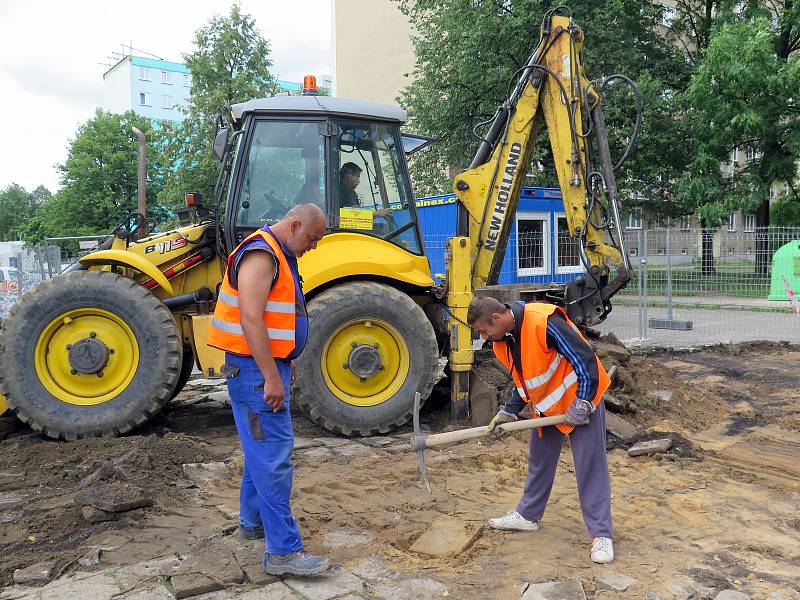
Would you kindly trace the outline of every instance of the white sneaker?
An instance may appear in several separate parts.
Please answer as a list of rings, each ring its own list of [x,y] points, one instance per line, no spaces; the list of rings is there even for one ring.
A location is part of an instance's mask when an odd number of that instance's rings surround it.
[[[538,528],[538,522],[527,520],[515,510],[510,510],[505,516],[496,518],[489,519],[488,523],[491,528],[500,530],[521,531],[536,531]]]
[[[605,537],[597,537],[593,539],[591,551],[591,558],[593,562],[603,564],[612,562],[614,558],[613,543],[611,538]]]

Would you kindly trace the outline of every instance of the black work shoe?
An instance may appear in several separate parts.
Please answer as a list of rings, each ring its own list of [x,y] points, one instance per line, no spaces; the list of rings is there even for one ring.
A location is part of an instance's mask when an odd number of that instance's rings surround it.
[[[303,550],[281,555],[266,553],[261,563],[264,570],[267,574],[276,575],[284,575],[288,574],[299,575],[312,575],[320,573],[329,568],[329,560],[322,556],[313,555]]]
[[[249,529],[246,528],[241,525],[238,526],[237,533],[242,539],[247,540],[254,540],[263,539],[265,535],[263,526],[256,526],[255,528]]]

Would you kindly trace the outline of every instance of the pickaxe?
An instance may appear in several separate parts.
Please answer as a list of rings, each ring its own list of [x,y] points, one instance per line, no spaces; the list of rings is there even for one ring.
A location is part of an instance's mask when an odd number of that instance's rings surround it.
[[[419,421],[420,395],[417,391],[415,395],[413,419],[414,435],[411,443],[412,449],[416,451],[418,456],[420,471],[428,492],[431,493],[431,488],[424,457],[424,450],[430,448],[443,445],[491,435],[486,426],[482,426],[454,431],[430,435],[426,437],[421,434]],[[565,422],[566,415],[521,420],[498,425],[496,429],[504,433],[529,430],[539,427],[553,425]]]

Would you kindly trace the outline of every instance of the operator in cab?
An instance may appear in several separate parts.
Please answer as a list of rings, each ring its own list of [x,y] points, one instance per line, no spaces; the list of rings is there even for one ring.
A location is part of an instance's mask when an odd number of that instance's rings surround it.
[[[326,232],[327,220],[322,210],[314,204],[300,204],[290,209],[278,223],[264,226],[245,238],[229,256],[210,329],[208,344],[226,351],[224,371],[234,417],[244,456],[240,498],[239,536],[251,540],[265,538],[266,549],[261,564],[265,572],[272,575],[314,575],[328,568],[328,559],[306,552],[290,504],[293,474],[292,457],[294,438],[289,405],[294,373],[293,361],[301,354],[308,338],[308,320],[297,259],[314,248]]]
[[[516,387],[511,398],[498,412],[488,426],[491,432],[501,423],[517,420],[526,403],[530,405],[531,414],[551,416],[566,415],[566,422],[531,431],[528,476],[522,496],[516,508],[502,517],[488,519],[489,526],[495,529],[515,531],[537,531],[551,492],[565,436],[570,438],[582,515],[592,541],[591,560],[597,563],[610,563],[613,559],[610,479],[606,455],[605,417],[603,395],[609,386],[610,380],[600,360],[562,308],[552,304],[539,302],[527,303],[520,302],[502,303],[493,297],[475,297],[468,307],[467,321],[474,331],[491,342],[496,357],[512,374]]]
[[[359,166],[352,162],[345,162],[340,169],[339,184],[339,206],[342,208],[371,208],[368,206],[362,206],[356,190],[360,182],[362,170]],[[391,215],[392,211],[390,208],[381,208],[373,211],[373,217],[387,217]]]

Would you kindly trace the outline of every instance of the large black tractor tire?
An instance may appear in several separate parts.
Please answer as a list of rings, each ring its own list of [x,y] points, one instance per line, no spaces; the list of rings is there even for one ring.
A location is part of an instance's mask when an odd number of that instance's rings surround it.
[[[423,311],[409,296],[387,285],[373,282],[353,282],[340,285],[325,291],[310,301],[308,307],[310,324],[308,343],[298,362],[295,397],[302,411],[315,423],[331,431],[350,436],[383,434],[405,423],[412,417],[415,392],[419,392],[423,400],[428,398],[437,377],[439,353],[433,328]]]
[[[112,436],[127,432],[149,420],[168,402],[177,385],[182,363],[182,343],[176,323],[169,309],[148,290],[132,280],[110,272],[98,271],[75,271],[43,282],[14,305],[0,327],[0,390],[17,417],[48,437],[70,440],[94,436]]]
[[[174,389],[170,396],[169,401],[173,400],[184,388],[194,369],[195,365],[195,361],[194,354],[191,348],[184,345],[179,377]]]

